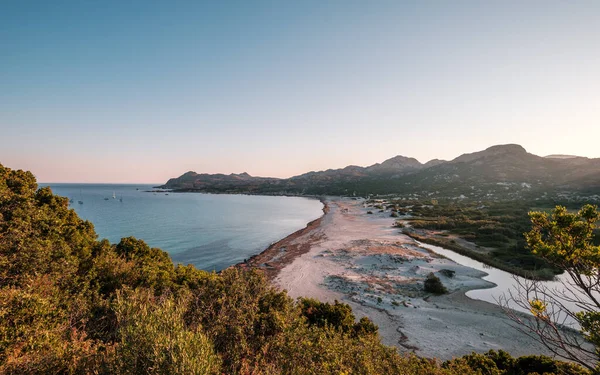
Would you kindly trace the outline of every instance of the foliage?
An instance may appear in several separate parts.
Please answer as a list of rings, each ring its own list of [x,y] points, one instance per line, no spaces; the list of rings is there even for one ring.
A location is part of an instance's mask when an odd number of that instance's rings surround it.
[[[427,292],[435,294],[444,294],[448,292],[446,288],[443,284],[439,278],[432,273],[429,273],[425,281],[424,282],[424,290]]]
[[[118,324],[118,333],[119,341],[107,367],[115,373],[130,374],[180,374],[184,373],[201,374],[218,374],[221,368],[220,359],[214,352],[211,342],[202,331],[200,327],[189,329],[183,319],[187,297],[174,298],[168,295],[154,297],[152,291],[147,289],[139,289],[134,291],[119,291],[114,302]]]
[[[411,226],[416,229],[427,229],[457,236],[473,243],[480,248],[474,250],[440,237],[420,236],[416,231],[406,233],[413,237],[423,237],[424,241],[446,247],[490,265],[524,277],[551,280],[557,274],[562,273],[562,268],[529,251],[525,240],[522,234],[529,229],[530,225],[527,214],[533,206],[538,207],[551,202],[530,201],[522,200],[506,202],[488,201],[473,201],[459,202],[443,200],[436,200],[437,204],[433,205],[423,201],[397,201],[395,205],[404,210],[409,209],[413,217],[410,221]]]
[[[315,299],[307,298],[301,298],[299,302],[303,316],[306,317],[309,326],[314,325],[320,327],[329,327],[354,336],[361,336],[369,334],[377,334],[378,328],[368,317],[362,317],[357,324],[355,317],[350,306],[346,304],[340,303],[336,300],[333,304],[323,303]]]
[[[585,369],[573,364],[556,361],[549,357],[545,356],[525,356],[517,358],[512,357],[506,352],[501,350],[497,351],[491,350],[483,354],[474,353],[449,361],[443,363],[442,367],[449,368],[450,366],[460,364],[476,371],[483,375],[499,375],[504,374],[517,375],[540,374],[553,374],[578,375],[589,374]]]
[[[563,290],[551,289],[537,283],[520,283],[519,287],[506,298],[506,306],[511,301],[524,308],[529,309],[535,318],[533,322],[524,320],[509,311],[509,316],[523,328],[525,332],[536,337],[556,355],[576,362],[590,369],[599,370],[600,347],[600,246],[595,245],[594,234],[600,215],[596,207],[588,204],[575,213],[569,212],[565,207],[557,206],[551,213],[543,212],[530,212],[532,227],[525,235],[527,243],[532,252],[564,270],[568,276],[563,283]],[[558,327],[570,319],[577,323],[586,341],[581,340],[578,336],[562,332]]]

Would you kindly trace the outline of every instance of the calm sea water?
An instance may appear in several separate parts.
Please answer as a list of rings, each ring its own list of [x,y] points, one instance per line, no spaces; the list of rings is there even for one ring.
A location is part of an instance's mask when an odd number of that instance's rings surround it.
[[[205,270],[220,270],[262,251],[272,243],[302,228],[309,222],[322,215],[322,205],[318,200],[305,198],[237,195],[221,195],[190,193],[148,193],[152,186],[148,185],[76,184],[40,184],[40,186],[50,186],[54,193],[72,199],[70,205],[80,217],[93,223],[99,238],[106,238],[114,244],[124,237],[133,236],[142,239],[151,246],[161,248],[169,253],[175,262],[194,265]]]

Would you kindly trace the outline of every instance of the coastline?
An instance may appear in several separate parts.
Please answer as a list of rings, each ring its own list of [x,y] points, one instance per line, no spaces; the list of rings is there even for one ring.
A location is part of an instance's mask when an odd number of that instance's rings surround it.
[[[305,242],[298,242],[297,240],[305,235],[309,235],[321,226],[322,221],[329,211],[329,204],[325,198],[321,197],[319,199],[323,205],[322,209],[323,213],[320,217],[308,223],[305,227],[294,232],[280,240],[273,243],[261,252],[252,256],[243,262],[235,265],[233,267],[250,268],[257,268],[263,270],[270,281],[273,281],[282,268],[291,263],[299,256],[310,250],[310,244]]]
[[[421,356],[448,359],[471,353],[502,349],[516,356],[550,353],[536,341],[510,327],[512,323],[499,306],[467,297],[465,293],[470,290],[494,287],[492,283],[482,280],[486,273],[460,265],[421,247],[412,239],[393,226],[394,220],[388,213],[367,214],[362,200],[347,198],[324,198],[323,216],[311,222],[304,228],[275,243],[238,266],[263,269],[273,284],[287,291],[292,298],[309,297],[328,302],[338,300],[349,304],[357,317],[368,316],[377,324],[383,343],[397,347],[404,352],[414,352]],[[450,292],[446,295],[436,296],[423,292],[422,281],[431,272],[436,273]],[[454,271],[453,277],[446,277],[438,272],[443,269]]]

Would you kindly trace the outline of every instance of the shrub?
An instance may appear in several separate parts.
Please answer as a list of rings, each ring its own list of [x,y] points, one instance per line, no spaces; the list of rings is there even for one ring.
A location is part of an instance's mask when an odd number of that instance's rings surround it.
[[[330,326],[343,332],[348,333],[355,331],[355,317],[350,306],[347,304],[341,303],[336,300],[334,304],[324,303],[312,298],[300,298],[299,302],[302,314],[306,318],[309,325],[313,325],[321,327]],[[362,318],[359,324],[365,326],[371,321],[367,318]],[[377,330],[377,326],[372,325],[375,327],[375,333]]]
[[[140,290],[132,293],[118,292],[116,300],[116,310],[119,327],[118,332],[120,339],[111,363],[107,367],[112,368],[116,374],[220,374],[220,359],[215,353],[211,343],[198,327],[189,329],[184,323],[183,317],[185,302],[182,298],[176,299],[167,295],[156,299],[151,290]]]
[[[455,274],[455,271],[447,269],[442,269],[438,271],[441,274],[449,278],[453,278]]]
[[[424,283],[424,287],[425,291],[431,293],[441,295],[439,294],[444,294],[448,292],[444,285],[442,283],[440,279],[432,273],[429,273]]]

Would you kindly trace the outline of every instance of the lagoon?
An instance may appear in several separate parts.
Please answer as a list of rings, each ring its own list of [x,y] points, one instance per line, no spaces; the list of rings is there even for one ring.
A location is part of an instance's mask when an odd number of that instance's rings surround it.
[[[498,305],[500,299],[509,295],[510,292],[515,292],[518,285],[532,282],[523,278],[493,267],[455,252],[438,246],[422,243],[417,241],[419,245],[447,258],[459,264],[473,268],[488,273],[483,279],[494,284],[491,288],[477,289],[470,290],[464,294],[471,299],[481,300]],[[578,289],[571,287],[568,273],[564,273],[555,277],[554,281],[538,281],[539,285],[548,290],[553,291],[555,295],[565,294],[569,296],[575,295],[583,299],[588,299]],[[581,309],[577,304],[571,301],[560,298],[561,303],[571,311],[580,311]],[[564,325],[575,329],[579,329],[579,325],[571,318],[561,314],[561,320],[565,319]],[[509,303],[510,308],[527,313],[531,313],[513,303]]]

